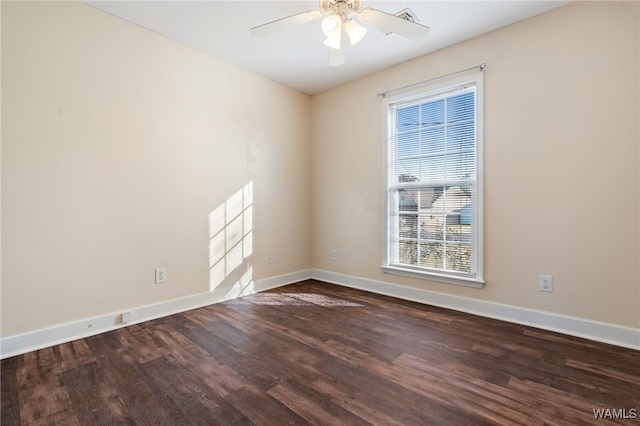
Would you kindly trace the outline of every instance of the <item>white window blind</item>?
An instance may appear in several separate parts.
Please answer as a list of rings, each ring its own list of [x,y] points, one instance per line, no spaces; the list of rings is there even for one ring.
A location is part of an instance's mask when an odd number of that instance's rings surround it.
[[[385,267],[388,272],[403,272],[462,280],[462,284],[478,286],[482,284],[481,221],[482,213],[481,162],[481,73],[477,73],[474,78],[468,78],[461,83],[428,87],[420,92],[391,99],[385,105],[387,120],[387,213]]]

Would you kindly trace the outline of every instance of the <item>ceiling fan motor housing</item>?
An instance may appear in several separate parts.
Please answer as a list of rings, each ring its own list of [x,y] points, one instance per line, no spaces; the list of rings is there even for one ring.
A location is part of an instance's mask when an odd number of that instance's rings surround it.
[[[326,12],[342,13],[357,12],[361,8],[362,4],[362,0],[319,0],[320,9]]]

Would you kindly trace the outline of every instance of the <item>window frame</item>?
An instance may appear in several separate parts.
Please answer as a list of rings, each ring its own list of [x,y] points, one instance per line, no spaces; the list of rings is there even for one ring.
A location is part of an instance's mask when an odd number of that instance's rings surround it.
[[[420,85],[417,89],[407,90],[392,96],[384,97],[382,108],[384,134],[383,141],[383,174],[384,208],[383,221],[384,231],[382,271],[386,273],[433,281],[478,288],[482,288],[484,284],[483,205],[483,162],[484,106],[483,69],[443,78]],[[392,118],[390,112],[391,107],[400,103],[410,103],[444,94],[470,84],[475,85],[475,105],[476,109],[475,124],[475,138],[476,193],[472,203],[476,207],[472,209],[472,268],[476,270],[474,275],[458,274],[416,266],[390,264],[390,255],[392,234],[391,217],[395,211],[390,204],[392,196],[392,174],[395,169],[393,165],[395,158],[393,150],[395,146],[395,129],[391,128]],[[432,183],[423,185],[424,187],[433,186]]]

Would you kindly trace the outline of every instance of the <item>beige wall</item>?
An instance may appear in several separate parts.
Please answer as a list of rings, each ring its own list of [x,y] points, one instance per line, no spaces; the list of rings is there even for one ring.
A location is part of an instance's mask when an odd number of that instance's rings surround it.
[[[312,97],[312,147],[313,169],[312,193],[313,265],[319,269],[440,292],[633,327],[640,327],[640,208],[639,11],[637,2],[579,2],[386,70]],[[383,237],[382,108],[377,93],[472,66],[487,62],[485,77],[485,288],[474,289],[382,274],[380,270]],[[554,292],[550,294],[538,292],[538,274],[551,274],[554,279]],[[338,261],[329,261],[329,249],[337,249]]]
[[[76,2],[2,2],[2,336],[209,291],[209,214],[251,182],[253,187],[253,250],[245,250],[243,263],[217,287],[231,286],[241,272],[258,279],[310,268],[310,97],[304,95]],[[154,268],[163,266],[168,268],[168,284],[154,285]],[[268,266],[267,252],[273,253],[277,262]]]

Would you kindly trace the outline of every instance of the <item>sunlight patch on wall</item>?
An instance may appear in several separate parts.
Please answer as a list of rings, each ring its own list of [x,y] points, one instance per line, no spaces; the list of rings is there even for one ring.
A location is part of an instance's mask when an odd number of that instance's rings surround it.
[[[235,299],[242,296],[255,293],[254,284],[252,276],[253,270],[250,266],[245,273],[241,277],[235,281],[229,290],[225,293],[224,300]]]
[[[210,241],[209,245],[210,291],[221,285],[228,277],[242,266],[252,254],[253,247],[252,243],[253,221],[253,184],[251,181],[209,214],[209,235]],[[237,295],[248,294],[249,288],[253,289],[252,268],[247,265],[247,270],[237,279],[230,293]]]

